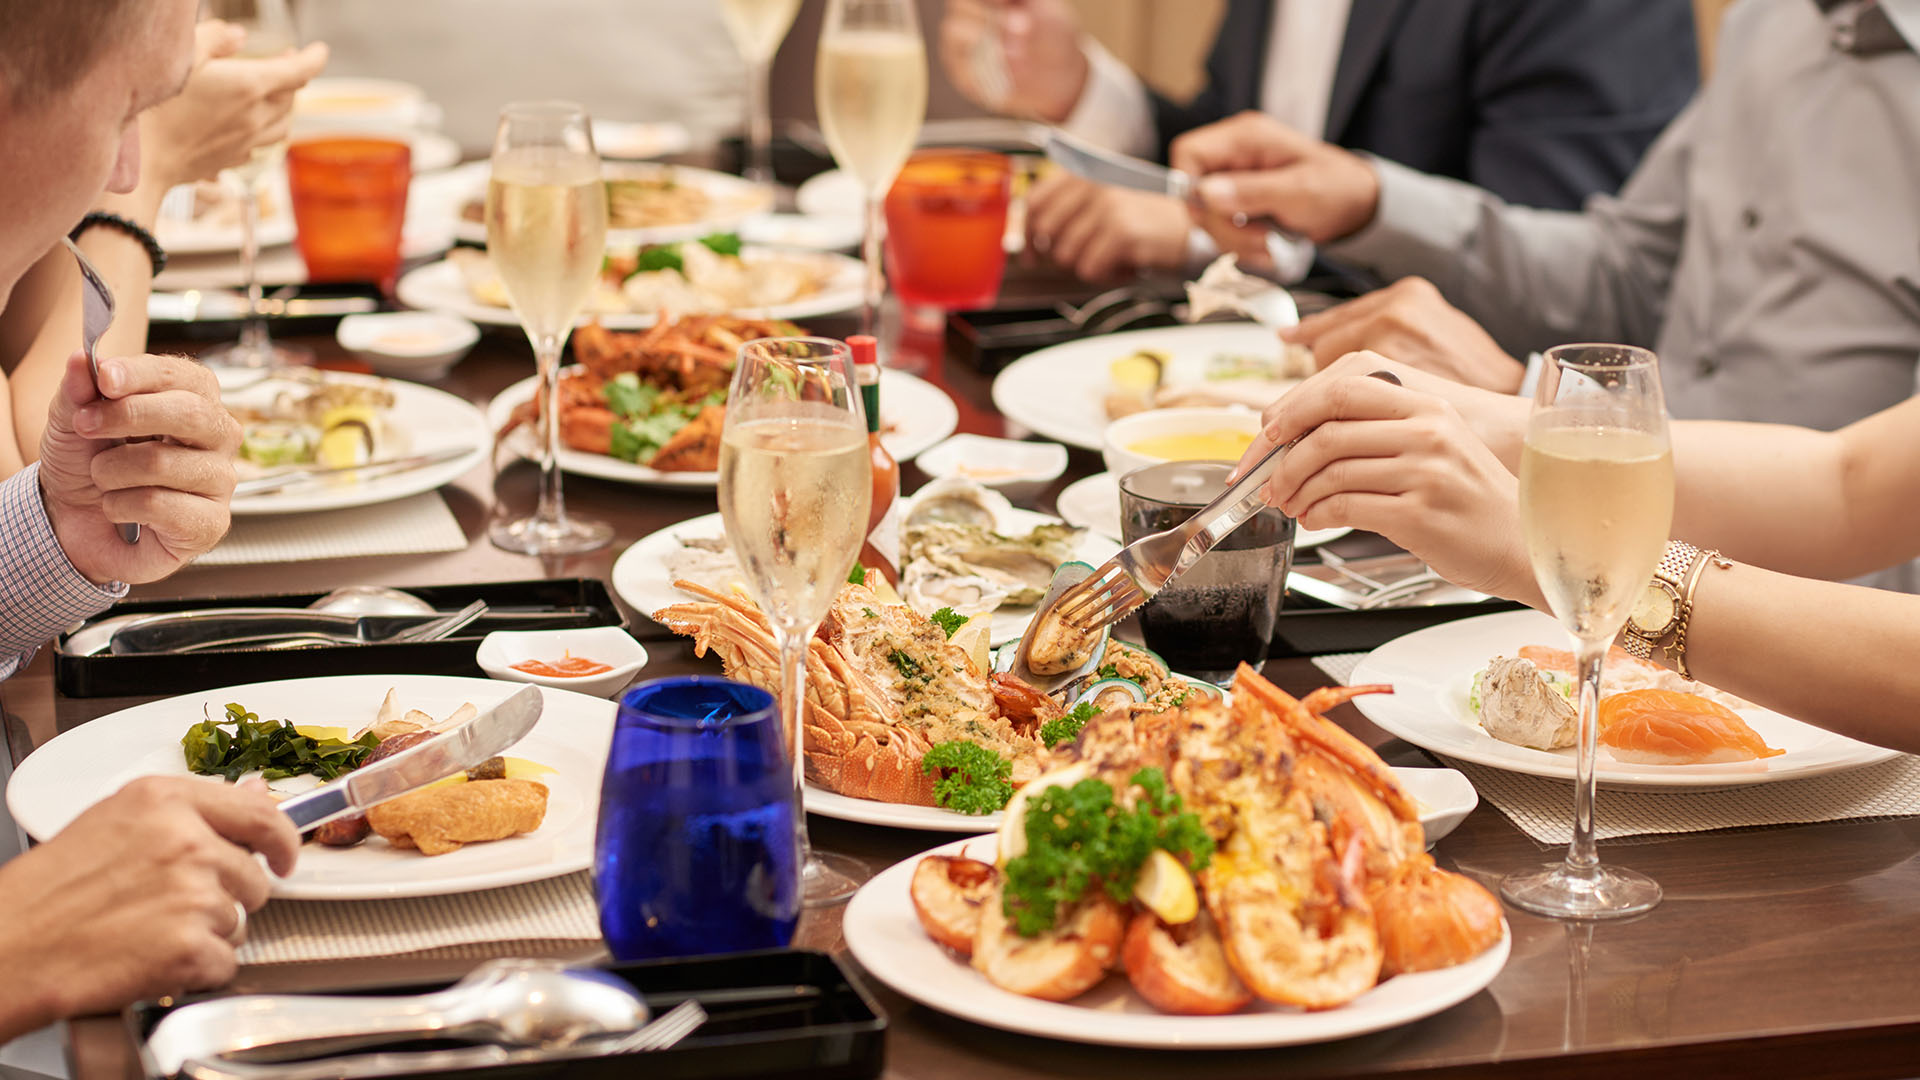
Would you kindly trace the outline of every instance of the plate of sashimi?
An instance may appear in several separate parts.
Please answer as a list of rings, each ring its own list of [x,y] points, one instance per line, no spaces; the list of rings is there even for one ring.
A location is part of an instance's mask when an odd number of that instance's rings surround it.
[[[1388,684],[1395,692],[1358,697],[1354,702],[1381,729],[1434,753],[1519,773],[1573,779],[1578,689],[1566,632],[1553,618],[1530,610],[1475,617],[1428,628],[1386,643],[1362,659],[1350,677],[1353,684]],[[1815,776],[1875,764],[1898,754],[1790,718],[1613,649],[1604,667],[1595,775],[1602,786],[1627,789],[1722,788]]]

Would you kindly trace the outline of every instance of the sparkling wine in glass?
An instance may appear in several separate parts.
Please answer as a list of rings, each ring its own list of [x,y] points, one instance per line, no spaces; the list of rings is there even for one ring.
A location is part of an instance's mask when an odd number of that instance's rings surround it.
[[[249,306],[239,341],[207,351],[202,357],[207,363],[231,367],[264,368],[312,363],[313,355],[309,349],[272,342],[263,308],[263,291],[257,268],[261,191],[268,177],[278,172],[288,145],[285,139],[253,149],[247,162],[222,172],[222,183],[238,193],[241,209],[241,266]],[[263,58],[279,56],[297,46],[297,32],[286,0],[204,0],[203,15],[222,19],[242,28],[247,34],[237,53],[240,57]]]
[[[569,554],[599,549],[611,541],[612,529],[606,523],[566,513],[558,466],[558,370],[560,354],[573,326],[592,295],[605,252],[608,213],[606,192],[585,109],[566,102],[511,103],[502,112],[493,150],[485,209],[489,256],[535,351],[543,404],[539,457],[542,479],[538,507],[532,516],[497,523],[489,530],[492,541],[504,549],[534,555]]]
[[[800,7],[800,0],[721,0],[721,14],[739,52],[746,63],[748,82],[748,117],[744,177],[757,183],[772,184],[774,179],[770,153],[771,127],[769,100],[770,64],[788,32]]]
[[[925,117],[928,89],[927,59],[912,0],[829,0],[816,63],[816,106],[823,132],[837,164],[860,182],[867,201],[863,253],[868,275],[863,310],[863,332],[874,334],[883,290],[881,235],[883,201],[895,177],[912,150]]]
[[[1508,876],[1500,888],[1505,899],[1519,908],[1548,917],[1583,919],[1621,917],[1645,912],[1660,902],[1660,886],[1642,874],[1600,864],[1594,840],[1595,760],[1602,667],[1608,650],[1663,555],[1671,524],[1674,487],[1672,456],[1656,356],[1647,350],[1621,345],[1581,344],[1549,349],[1537,391],[1522,454],[1519,491],[1522,523],[1533,568],[1548,605],[1573,638],[1579,686],[1573,840],[1562,863]]]
[[[725,417],[718,476],[718,500],[728,540],[742,567],[750,593],[768,619],[780,648],[780,701],[795,773],[796,799],[804,781],[805,658],[810,640],[852,569],[865,538],[871,498],[871,465],[863,407],[849,348],[842,342],[809,337],[753,340],[740,347]],[[856,860],[810,852],[803,813],[795,812],[803,862],[803,894],[809,907],[837,902],[850,896],[866,872]]]

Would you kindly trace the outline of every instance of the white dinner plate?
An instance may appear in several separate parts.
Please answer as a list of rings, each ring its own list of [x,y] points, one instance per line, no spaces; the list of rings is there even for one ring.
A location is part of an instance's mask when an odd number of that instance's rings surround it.
[[[233,498],[232,513],[239,516],[303,513],[377,504],[440,488],[484,461],[492,440],[485,416],[470,403],[444,391],[402,380],[340,372],[325,372],[325,380],[383,386],[395,395],[389,422],[404,429],[407,442],[392,454],[380,453],[381,459],[453,449],[466,451],[459,457],[430,466],[364,480],[329,481],[318,480],[263,494]],[[278,393],[300,385],[269,378],[222,394],[229,405],[268,402]]]
[[[820,260],[828,269],[821,290],[788,303],[730,311],[736,317],[794,320],[836,313],[860,306],[863,297],[864,267],[859,260],[832,252],[801,252],[745,247],[743,254],[777,253],[787,257]],[[483,303],[475,298],[458,266],[444,259],[411,270],[400,278],[395,293],[401,303],[417,309],[451,311],[484,325],[519,327],[519,320],[510,308]],[[639,330],[651,327],[658,321],[658,312],[584,312],[575,325],[596,321],[613,330]]]
[[[687,240],[734,229],[743,220],[768,209],[772,200],[768,189],[736,176],[700,168],[647,163],[604,161],[602,173],[607,179],[636,178],[671,175],[678,183],[699,188],[709,196],[710,208],[708,215],[692,223],[641,228],[611,228],[607,233],[609,248],[628,248]],[[485,221],[467,211],[467,207],[484,200],[490,170],[476,170],[476,180],[464,201],[455,236],[464,242],[486,245]]]
[[[1574,750],[1544,751],[1495,740],[1480,727],[1467,704],[1473,678],[1496,655],[1514,656],[1523,645],[1568,649],[1568,635],[1553,618],[1535,611],[1520,611],[1479,616],[1423,629],[1386,643],[1363,658],[1350,677],[1351,684],[1391,684],[1394,693],[1358,696],[1352,703],[1383,730],[1434,753],[1523,774],[1566,779],[1574,777]],[[1596,761],[1596,777],[1602,786],[1625,789],[1689,789],[1733,787],[1815,776],[1874,764],[1897,756],[1897,752],[1865,744],[1760,708],[1746,708],[1739,715],[1770,745],[1786,753],[1762,760],[1717,764],[1663,766],[1619,762],[1601,746]]]
[[[155,220],[154,236],[169,255],[184,256],[239,253],[242,242],[242,230],[236,215],[223,215],[218,221],[206,216],[191,218],[164,213]],[[262,184],[262,215],[256,229],[256,241],[261,250],[292,244],[296,231],[284,170],[276,169]]]
[[[1036,351],[1012,363],[995,378],[992,389],[993,403],[1006,417],[1042,436],[1073,446],[1100,451],[1104,433],[1111,420],[1104,404],[1110,388],[1110,366],[1113,361],[1144,349],[1175,357],[1192,356],[1199,363],[1219,354],[1278,359],[1282,345],[1272,331],[1251,323],[1205,323],[1194,325],[1139,330],[1079,339]]]
[[[1115,974],[1073,1002],[1055,1003],[1022,996],[1000,988],[928,936],[916,917],[908,891],[913,872],[925,855],[962,853],[982,861],[994,858],[995,838],[987,836],[953,842],[895,864],[869,881],[851,900],[843,921],[846,945],[863,968],[898,992],[936,1010],[991,1027],[1073,1042],[1163,1049],[1272,1047],[1329,1041],[1399,1026],[1440,1012],[1481,992],[1503,968],[1511,947],[1511,934],[1503,921],[1502,939],[1477,958],[1453,967],[1391,978],[1341,1008],[1312,1012],[1258,1002],[1235,1015],[1199,1017],[1162,1014],[1136,996],[1122,974]]]
[[[520,684],[477,678],[412,675],[356,675],[263,682],[177,696],[129,708],[72,728],[40,747],[20,764],[6,790],[7,806],[19,826],[37,840],[47,840],[89,807],[138,777],[153,775],[187,776],[180,740],[208,706],[218,715],[230,701],[241,704],[262,718],[359,729],[372,721],[389,687],[396,691],[398,705],[444,718],[466,701],[487,708],[521,688]],[[544,712],[532,731],[507,753],[555,769],[541,780],[550,790],[547,816],[536,832],[431,857],[393,847],[376,835],[350,849],[305,844],[293,874],[274,883],[274,896],[289,899],[372,899],[449,894],[510,886],[580,871],[591,866],[600,782],[613,729],[614,703],[568,691],[543,688]],[[289,778],[274,785],[294,792],[311,786],[312,778]]]
[[[1117,478],[1110,472],[1103,472],[1079,480],[1062,490],[1055,502],[1060,516],[1071,524],[1090,529],[1118,540],[1123,540],[1120,493]],[[1294,541],[1295,551],[1316,547],[1349,534],[1351,527],[1313,530],[1297,530]]]
[[[996,831],[1003,818],[1003,811],[984,815],[967,815],[943,808],[891,803],[842,795],[808,784],[802,789],[806,811],[846,821],[905,829],[972,834]],[[1455,829],[1479,803],[1477,793],[1465,775],[1453,769],[1393,767],[1394,772],[1418,805],[1426,842],[1430,846]]]
[[[616,593],[631,606],[649,617],[662,607],[695,599],[674,589],[665,559],[681,546],[681,538],[719,538],[725,536],[721,514],[715,513],[680,522],[642,538],[623,553],[613,566],[612,581]],[[1033,619],[1034,607],[1002,607],[993,613],[991,641],[994,646],[1020,638]],[[998,530],[1004,535],[1024,535],[1038,525],[1060,520],[1041,514],[1012,507],[998,522]],[[1106,538],[1090,532],[1082,532],[1073,556],[1096,566],[1116,552],[1119,546]],[[913,497],[906,497],[905,508],[910,510]]]
[[[795,193],[795,206],[806,215],[848,218],[858,221],[865,217],[865,194],[861,184],[852,174],[836,168],[819,173],[800,184]]]
[[[881,440],[897,461],[905,462],[951,435],[958,423],[957,408],[944,390],[909,373],[888,369],[882,371],[882,410],[886,429]],[[716,472],[679,472],[661,471],[609,456],[572,449],[562,444],[558,457],[560,467],[566,472],[649,486],[712,488],[716,483]],[[511,385],[493,399],[487,410],[487,421],[495,432],[503,426],[512,410],[535,395],[538,376]],[[524,427],[508,438],[509,448],[526,457],[534,457],[537,450],[532,430]]]

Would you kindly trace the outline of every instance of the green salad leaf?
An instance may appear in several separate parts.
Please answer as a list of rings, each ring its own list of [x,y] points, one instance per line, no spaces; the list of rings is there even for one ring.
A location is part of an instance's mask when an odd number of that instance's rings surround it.
[[[638,252],[635,273],[657,271],[670,269],[684,272],[684,262],[676,245],[662,245],[643,248]]]
[[[224,718],[205,720],[189,728],[181,741],[187,768],[198,775],[218,775],[232,783],[248,772],[259,771],[267,781],[308,773],[329,781],[360,766],[380,743],[370,731],[354,740],[316,739],[299,733],[291,722],[263,720],[237,703],[228,703]]]
[[[1014,792],[1010,779],[1011,761],[971,741],[953,740],[933,746],[922,758],[923,772],[941,774],[935,784],[934,795],[937,805],[965,814],[982,815],[1004,809]]]
[[[725,232],[710,234],[700,238],[699,242],[713,252],[725,256],[738,256],[742,249],[742,239],[737,233]]]

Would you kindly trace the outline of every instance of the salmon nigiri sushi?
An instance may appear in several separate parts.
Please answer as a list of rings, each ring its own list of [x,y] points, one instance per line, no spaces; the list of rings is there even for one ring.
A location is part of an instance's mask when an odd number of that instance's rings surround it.
[[[1697,695],[1657,689],[1642,689],[1612,695],[1599,702],[1599,743],[1607,748],[1615,759],[1628,763],[1667,765],[1723,763],[1753,760],[1780,755],[1784,750],[1772,748],[1742,719],[1727,707]]]

